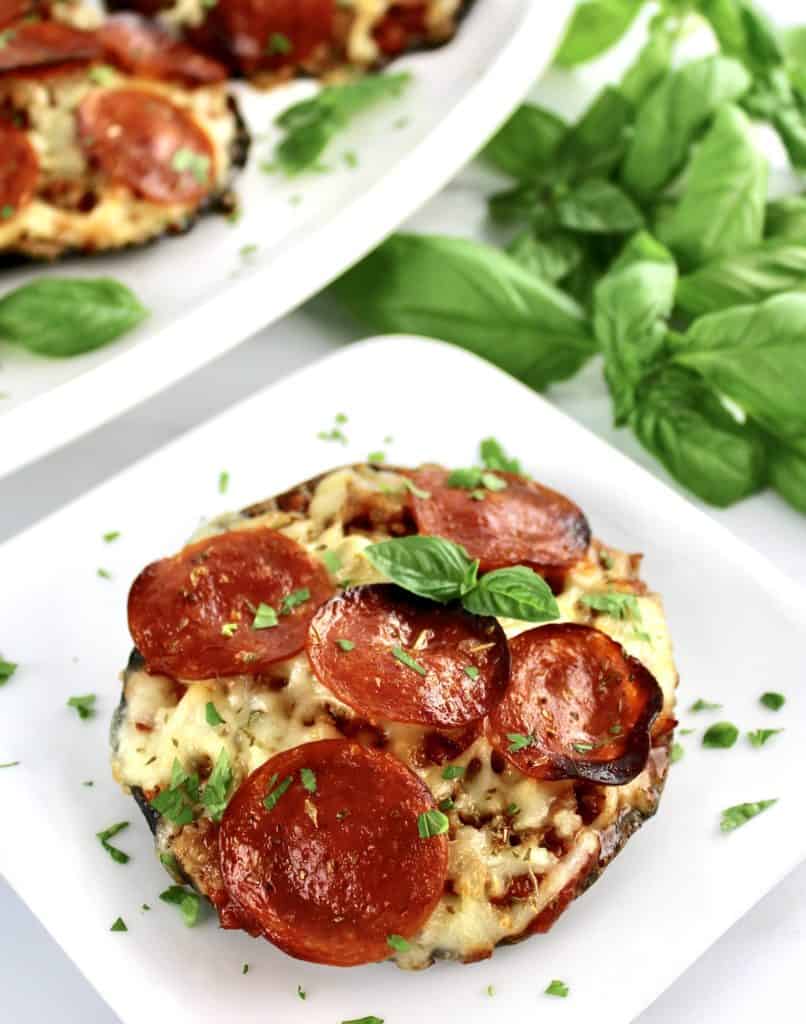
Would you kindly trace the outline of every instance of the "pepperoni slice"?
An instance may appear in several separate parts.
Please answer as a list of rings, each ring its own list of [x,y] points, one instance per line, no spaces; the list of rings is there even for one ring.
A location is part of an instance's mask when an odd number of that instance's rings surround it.
[[[389,584],[355,587],[340,594],[321,607],[310,624],[306,647],[315,674],[334,694],[365,717],[449,728],[467,725],[482,718],[503,696],[509,673],[509,654],[505,633],[495,618],[471,615],[456,605],[439,605]]]
[[[332,35],[335,0],[219,0],[209,12],[203,28],[205,34],[222,53],[226,53],[237,67],[246,72],[300,65],[320,46],[329,43]]]
[[[215,177],[215,160],[211,139],[191,116],[164,97],[143,89],[126,88],[94,91],[88,94],[80,104],[77,117],[80,141],[88,155],[111,181],[127,186],[145,199],[164,204],[197,202],[210,192]]]
[[[396,56],[420,42],[427,34],[427,3],[408,6],[395,6],[381,19],[374,32],[374,38],[385,55],[391,57]]]
[[[417,816],[434,809],[433,795],[414,773],[392,755],[368,749],[347,740],[325,740],[299,746],[276,755],[250,775],[234,795],[223,817],[220,834],[220,859],[224,883],[232,900],[239,906],[244,929],[267,938],[293,957],[336,966],[350,966],[382,960],[392,955],[387,939],[391,934],[411,938],[429,918],[441,896],[447,871],[448,847],[446,834],[420,839]]]
[[[3,155],[0,161],[0,225],[27,205],[36,191],[39,169],[37,156],[27,136],[13,125],[5,121],[0,121],[0,151]]]
[[[411,495],[419,533],[439,536],[462,545],[472,557],[480,560],[482,572],[518,564],[528,565],[539,571],[567,567],[583,557],[590,541],[590,530],[583,512],[566,497],[535,482],[511,473],[499,472],[492,474],[507,485],[502,490],[472,490],[448,486],[449,472],[441,467],[426,467],[410,474],[418,488],[430,494],[428,498]]]
[[[23,21],[14,23],[4,30],[4,44],[0,49],[0,73],[42,70],[56,66],[87,63],[102,56],[102,50],[94,32],[76,29],[62,23],[53,21]]]
[[[35,0],[0,0],[0,29],[34,12],[37,5]]]
[[[227,532],[192,544],[174,556],[151,564],[139,574],[129,593],[128,612],[130,632],[149,669],[182,679],[201,679],[259,673],[275,663],[293,656],[303,648],[307,629],[316,608],[334,592],[326,570],[296,542],[267,527]],[[258,616],[258,624],[267,623],[263,628],[252,628],[261,602],[275,611],[277,625],[268,625],[272,616]]]
[[[512,662],[511,681],[505,698],[492,712],[487,726],[490,740],[518,770],[534,778],[552,780],[579,778],[601,783],[619,785],[630,781],[642,771],[649,755],[651,725],[664,704],[661,689],[649,671],[606,634],[585,625],[558,624],[535,628],[510,640]]]
[[[109,62],[131,74],[147,78],[180,82],[191,87],[216,83],[227,79],[227,70],[225,66],[173,37],[169,33],[135,15],[119,15],[107,20],[98,31],[98,36],[105,50]]]

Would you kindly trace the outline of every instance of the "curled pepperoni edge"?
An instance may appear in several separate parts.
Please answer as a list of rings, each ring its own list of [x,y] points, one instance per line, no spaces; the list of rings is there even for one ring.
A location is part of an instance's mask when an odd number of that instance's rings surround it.
[[[71,70],[99,59],[104,55],[95,31],[78,29],[57,21],[33,21],[21,20],[4,27],[5,46],[0,47],[0,76],[11,74],[23,74],[27,76],[44,76],[54,71]]]
[[[39,159],[27,135],[8,121],[0,120],[0,147],[3,153],[3,163],[0,167],[0,228],[28,205],[36,193],[39,177]]]
[[[109,63],[134,76],[167,81],[177,81],[189,87],[209,85],[225,81],[228,76],[227,68],[220,62],[175,37],[159,26],[135,14],[121,13],[108,18],[97,30],[97,35]]]

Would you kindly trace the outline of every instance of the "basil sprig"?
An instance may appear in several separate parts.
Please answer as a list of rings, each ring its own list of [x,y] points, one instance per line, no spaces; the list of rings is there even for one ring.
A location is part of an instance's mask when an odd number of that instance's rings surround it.
[[[366,548],[364,554],[383,575],[405,589],[420,596],[442,603],[458,600],[473,614],[512,618],[524,621],[545,622],[559,618],[559,608],[547,583],[531,569],[521,566],[497,570],[478,577],[479,561],[471,559],[463,547],[441,538],[428,536],[411,536],[377,543]]]
[[[138,325],[147,316],[147,311],[129,289],[119,282],[109,278],[91,279],[50,277],[34,280],[0,297],[0,338],[41,355],[53,357],[70,357],[102,347]]]

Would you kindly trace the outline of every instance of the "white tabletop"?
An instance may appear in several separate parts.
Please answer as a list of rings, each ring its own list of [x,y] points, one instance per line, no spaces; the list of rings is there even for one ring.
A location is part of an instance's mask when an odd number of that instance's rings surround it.
[[[197,424],[279,378],[356,339],[359,330],[322,297],[174,387],[99,430],[0,482],[0,542]],[[762,1019],[786,1023],[804,1020],[803,967],[806,962],[806,863],[780,884],[718,942],[639,1018],[641,1024],[756,1023]],[[19,1024],[116,1024],[117,1019],[8,886],[0,880],[0,987],[4,1019]],[[806,581],[806,520],[769,492],[726,511],[707,509],[712,516],[769,557],[779,568],[801,582]],[[609,402],[599,367],[595,362],[573,380],[550,390],[548,396],[556,405],[661,476],[664,471],[641,450],[629,434],[612,428]],[[413,219],[416,228],[483,237],[485,230],[479,173],[471,169]],[[790,0],[768,0],[767,6],[787,10]],[[657,948],[646,953],[663,957],[663,937],[659,935]],[[624,970],[641,969],[636,963]]]

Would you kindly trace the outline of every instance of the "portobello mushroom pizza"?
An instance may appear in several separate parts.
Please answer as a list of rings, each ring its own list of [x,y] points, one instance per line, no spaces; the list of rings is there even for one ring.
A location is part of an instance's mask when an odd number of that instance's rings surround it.
[[[291,956],[341,967],[393,958],[403,968],[423,968],[439,957],[469,962],[488,957],[495,946],[547,931],[569,903],[592,883],[633,832],[656,810],[668,767],[677,677],[660,599],[639,578],[640,559],[592,539],[584,513],[568,498],[510,470],[391,469],[357,465],[333,470],[275,498],[206,524],[179,553],[145,567],[128,594],[128,620],[135,647],[123,676],[123,696],[112,727],[113,774],[144,810],[163,864],[213,902],[222,926],[264,937]]]
[[[451,39],[470,0],[215,0],[109,0],[111,9],[134,9],[147,16],[156,16],[166,25],[185,36],[204,51],[225,62],[234,72],[272,84],[301,73],[322,77],[339,69],[362,70],[379,67],[401,54],[414,49],[441,45]]]
[[[187,229],[202,211],[231,203],[230,182],[234,170],[245,162],[248,142],[243,123],[227,87],[225,67],[135,16],[114,18],[94,26],[77,27],[62,20],[23,17],[7,22],[0,36],[0,144],[5,155],[0,171],[0,250],[46,259],[72,252],[89,253],[134,245]],[[65,7],[62,14],[89,21],[83,8]]]

